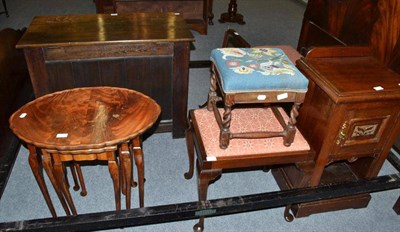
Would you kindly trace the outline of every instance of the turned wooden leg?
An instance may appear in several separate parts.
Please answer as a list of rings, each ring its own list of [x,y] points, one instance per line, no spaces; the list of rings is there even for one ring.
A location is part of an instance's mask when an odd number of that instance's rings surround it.
[[[193,177],[194,169],[194,144],[192,132],[191,124],[190,122],[188,123],[189,127],[186,131],[185,133],[187,149],[188,154],[189,166],[189,170],[184,175],[185,179],[190,179]]]
[[[124,143],[125,144],[122,144],[119,150],[119,155],[121,162],[121,166],[123,178],[120,179],[122,179],[123,193],[125,194],[126,198],[126,209],[130,209],[131,205],[131,190],[132,170],[132,166],[131,155],[129,149],[128,144]]]
[[[35,146],[31,145],[27,145],[29,152],[29,157],[28,159],[30,167],[38,185],[40,190],[41,191],[44,198],[48,207],[53,218],[57,218],[57,215],[53,205],[46,185],[44,179],[43,175],[42,168],[39,162],[39,158]],[[63,204],[64,210],[65,208]],[[69,214],[69,209],[68,212]]]
[[[73,215],[77,215],[77,212],[71,196],[67,185],[65,179],[63,163],[62,163],[58,154],[52,154],[53,159],[54,163],[53,165],[54,175],[56,179],[57,183],[61,190],[70,208]],[[43,155],[47,157],[49,154],[45,151],[44,150]]]
[[[116,205],[116,209],[117,211],[121,210],[121,193],[119,172],[118,163],[115,154],[116,153],[112,151],[108,151],[107,154],[108,166],[111,178],[113,182],[114,192]]]
[[[78,183],[78,179],[74,163],[72,161],[69,165],[71,173],[73,178],[74,184],[73,189],[74,191],[78,191],[80,188],[79,184]],[[66,178],[67,180],[67,177]]]
[[[120,165],[119,169],[120,181],[120,186],[122,194],[126,195],[126,182],[125,171],[124,164],[123,166],[124,160],[123,162],[124,157],[122,157],[121,152],[121,148],[120,146],[118,150],[119,154]]]
[[[241,25],[245,24],[245,22],[243,20],[243,15],[237,13],[237,5],[236,0],[231,0],[228,7],[228,12],[226,13],[221,14],[220,20],[218,21],[222,23],[229,22],[237,23]]]
[[[81,192],[80,195],[82,196],[86,196],[87,194],[87,192],[83,176],[82,172],[81,167],[78,163],[74,163],[75,168],[78,176],[81,188]]]
[[[136,166],[137,166],[138,175],[139,189],[139,197],[140,207],[144,207],[144,163],[142,147],[141,139],[139,136],[133,139],[133,141],[134,157]]]
[[[222,123],[222,127],[220,131],[220,147],[221,149],[225,149],[229,146],[230,136],[231,133],[230,132],[231,114],[232,106],[230,103],[225,100],[224,112],[223,114]]]
[[[48,153],[44,150],[42,150],[43,155],[42,159],[43,167],[44,168],[46,172],[61,203],[67,216],[70,216],[71,214],[68,206],[65,200],[62,189],[55,175],[54,167],[53,166],[51,157],[49,153]]]
[[[212,111],[213,109],[213,105],[218,101],[218,97],[216,91],[217,87],[216,76],[215,66],[216,65],[212,64],[210,82],[210,86],[208,95],[207,106],[208,111]]]
[[[132,167],[132,163],[134,159],[134,151],[132,142],[129,146],[130,156],[130,161]],[[137,186],[137,182],[134,180],[133,167],[131,170],[131,183],[130,183],[133,188]]]
[[[290,114],[290,118],[287,126],[286,129],[287,134],[286,135],[284,138],[284,144],[285,146],[289,146],[293,143],[296,132],[296,128],[295,126],[297,122],[297,117],[299,114],[299,112],[298,111],[301,103],[294,103],[291,110]]]
[[[209,183],[214,180],[222,174],[222,170],[220,169],[210,170],[200,170],[199,163],[197,161],[197,170],[201,171],[198,171],[198,193],[199,201],[202,203],[207,200],[207,195]],[[204,230],[204,217],[200,217],[199,221],[198,223],[194,225],[193,230],[195,232]]]

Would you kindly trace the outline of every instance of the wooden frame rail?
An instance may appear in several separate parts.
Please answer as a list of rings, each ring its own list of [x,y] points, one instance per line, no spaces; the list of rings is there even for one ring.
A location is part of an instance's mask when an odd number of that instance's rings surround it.
[[[117,212],[115,211],[85,214],[72,217],[61,217],[57,219],[49,218],[0,223],[0,231],[55,231],[59,232],[68,231],[91,231],[95,230],[137,226],[186,220],[199,218],[201,216],[209,217],[267,209],[279,207],[287,205],[324,199],[328,199],[366,193],[376,192],[390,190],[400,188],[400,173],[395,173],[390,175],[380,176],[370,180],[362,180],[332,185],[323,186],[312,188],[303,188],[250,195],[218,199],[201,202],[188,202],[184,203],[132,209]],[[399,159],[394,158],[395,156],[392,152],[389,156],[394,162],[398,172],[400,166]]]

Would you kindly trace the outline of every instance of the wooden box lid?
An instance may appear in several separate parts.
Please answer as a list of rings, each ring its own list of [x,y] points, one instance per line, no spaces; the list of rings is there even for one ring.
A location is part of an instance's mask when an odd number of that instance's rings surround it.
[[[57,46],[88,45],[122,43],[165,42],[181,42],[194,41],[194,37],[185,21],[181,15],[172,13],[133,13],[129,14],[98,14],[76,15],[50,16],[36,16],[31,23],[24,35],[18,43],[16,48],[42,47]]]
[[[372,56],[370,50],[365,47],[329,47],[324,48],[317,48],[310,51],[305,58],[300,59],[297,63],[298,67],[309,79],[315,83],[328,94],[331,99],[336,103],[343,102],[349,102],[385,100],[396,100],[400,99],[400,75],[389,69]]]

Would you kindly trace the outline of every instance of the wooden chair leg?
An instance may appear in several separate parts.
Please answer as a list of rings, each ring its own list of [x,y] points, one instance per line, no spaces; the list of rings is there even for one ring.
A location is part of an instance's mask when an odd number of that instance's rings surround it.
[[[292,107],[288,124],[286,128],[286,135],[284,138],[284,144],[285,146],[289,146],[293,143],[296,131],[296,127],[295,126],[297,122],[297,117],[299,114],[299,112],[298,111],[301,103],[297,103],[295,102]]]
[[[184,175],[185,179],[190,179],[193,177],[194,169],[194,144],[192,132],[191,124],[189,121],[188,124],[189,126],[185,132],[186,141],[188,156],[189,166],[189,170]]]
[[[225,102],[224,111],[222,121],[222,127],[220,131],[220,147],[221,149],[225,149],[229,146],[230,136],[230,130],[231,116],[232,106],[226,99]]]
[[[210,86],[208,96],[207,105],[207,109],[210,111],[214,110],[213,109],[213,105],[218,101],[218,97],[216,92],[217,86],[216,75],[215,68],[214,64],[212,64],[210,82]]]
[[[222,170],[220,169],[210,170],[200,170],[200,169],[198,161],[197,162],[197,170],[201,171],[198,171],[198,194],[199,200],[203,205],[203,202],[207,200],[207,195],[209,183],[214,180],[222,174]],[[204,217],[200,217],[199,222],[194,225],[193,230],[194,232],[203,231],[204,229]]]

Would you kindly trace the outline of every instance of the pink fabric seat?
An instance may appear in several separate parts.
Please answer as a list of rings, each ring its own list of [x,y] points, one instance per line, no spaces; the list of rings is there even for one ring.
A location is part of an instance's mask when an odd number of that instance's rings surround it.
[[[282,142],[282,137],[242,139],[238,138],[232,139],[230,145],[224,149],[220,148],[219,140],[220,128],[215,119],[214,112],[204,108],[189,111],[188,126],[186,133],[186,139],[188,151],[189,165],[189,170],[185,175],[185,179],[193,178],[195,158],[195,149],[197,154],[198,192],[200,201],[206,201],[209,184],[218,179],[224,170],[247,168],[265,167],[272,168],[276,165],[281,165],[294,164],[304,174],[300,182],[296,183],[296,187],[304,187],[308,182],[315,165],[314,162],[315,153],[298,130],[291,146],[285,146]],[[260,107],[258,108],[235,108],[231,113],[232,117],[231,130],[235,133],[240,133],[250,131],[258,131],[262,130],[277,131],[282,130],[282,125],[278,120],[270,107]],[[204,228],[204,217],[201,217],[199,221],[193,228]],[[278,108],[278,110],[286,122],[288,117],[282,108]],[[285,210],[285,216],[290,215],[288,205]]]
[[[196,110],[194,112],[202,143],[204,146],[207,157],[207,161],[212,161],[223,157],[232,156],[243,156],[270,153],[274,153],[298,151],[309,151],[310,148],[307,142],[298,130],[291,146],[285,146],[282,142],[282,138],[277,137],[273,138],[247,139],[232,139],[227,149],[221,149],[219,145],[219,133],[220,131],[213,112],[204,108]],[[234,133],[241,133],[251,131],[264,131],[262,130],[278,131],[282,130],[282,127],[274,115],[270,107],[266,108],[237,108],[232,111],[232,121],[230,129]],[[286,122],[288,118],[282,108],[279,108]]]

